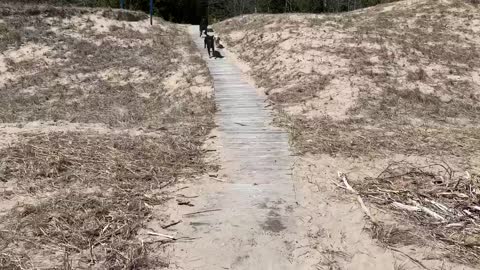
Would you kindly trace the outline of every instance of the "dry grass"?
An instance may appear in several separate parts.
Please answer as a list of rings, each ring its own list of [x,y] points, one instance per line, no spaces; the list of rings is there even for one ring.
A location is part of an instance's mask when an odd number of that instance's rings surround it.
[[[8,47],[13,46],[19,45],[20,41],[20,35],[16,32],[11,30],[4,24],[0,23],[0,52],[1,52],[7,49]]]
[[[471,74],[480,74],[480,47],[477,33],[480,28],[479,8],[460,0],[438,2],[426,0],[418,2],[406,1],[384,5],[340,15],[250,15],[231,19],[216,25],[216,29],[234,52],[238,53],[241,59],[251,64],[252,74],[259,86],[264,87],[271,100],[281,112],[279,123],[290,128],[296,148],[299,152],[342,154],[350,156],[375,155],[389,155],[393,153],[430,155],[469,155],[479,152],[480,80]]]
[[[113,127],[144,127],[159,128],[176,121],[176,114],[172,119],[165,108],[180,107],[185,107],[178,102],[190,103],[196,97],[188,93],[189,97],[181,100],[174,97],[162,95],[166,90],[161,88],[161,82],[177,68],[176,61],[184,61],[180,51],[172,49],[186,42],[186,38],[182,38],[182,31],[172,26],[165,29],[158,29],[153,33],[144,34],[125,27],[106,34],[96,33],[93,29],[94,23],[87,24],[84,28],[74,24],[62,24],[62,17],[55,17],[49,22],[42,16],[30,17],[28,21],[19,16],[7,16],[8,23],[16,27],[18,31],[23,31],[24,43],[30,42],[53,47],[46,57],[56,63],[47,65],[39,61],[31,60],[17,63],[12,62],[8,69],[12,72],[22,72],[22,76],[6,84],[0,103],[0,122],[8,122],[45,120],[87,123],[104,123]],[[122,75],[113,83],[100,74],[116,72]],[[179,112],[196,118],[198,108],[187,109]],[[52,30],[52,26],[73,27],[56,33]],[[135,71],[146,77],[140,82],[136,82]],[[28,96],[21,90],[33,88],[32,93]],[[150,40],[152,45],[144,46],[140,40]],[[80,33],[81,39],[68,33]],[[76,12],[65,12],[67,18]],[[149,98],[140,97],[139,94],[149,95]],[[205,100],[200,102],[209,103]]]
[[[358,166],[363,166],[362,160],[394,160],[396,156],[446,160],[459,165],[446,176],[431,168],[418,169],[422,165],[400,163],[394,168],[390,167],[386,175],[357,182],[355,187],[373,204],[389,213],[394,222],[371,228],[372,236],[388,246],[416,245],[439,246],[446,249],[445,258],[467,264],[478,264],[479,252],[477,241],[479,215],[472,208],[480,203],[476,194],[478,175],[473,175],[468,181],[452,174],[465,170],[478,172],[478,156],[480,152],[480,36],[480,7],[463,0],[441,1],[430,0],[414,1],[407,0],[343,14],[318,15],[310,14],[268,15],[248,15],[227,20],[216,25],[216,29],[230,49],[251,66],[251,74],[258,85],[266,89],[266,93],[278,111],[277,123],[290,129],[292,143],[298,153],[328,154],[339,158],[358,157]],[[446,222],[436,222],[420,211],[406,213],[392,207],[393,200],[412,205],[412,200],[443,215]],[[447,213],[431,203],[426,199],[445,205]],[[441,195],[448,193],[469,195],[463,198]]]
[[[14,125],[19,131],[8,131],[14,138],[13,143],[0,149],[0,269],[62,268],[143,269],[165,267],[165,263],[148,255],[153,251],[157,252],[166,241],[144,242],[136,234],[154,216],[154,207],[165,202],[170,196],[163,188],[176,183],[177,179],[186,179],[216,168],[204,162],[203,142],[213,125],[214,102],[206,93],[194,93],[190,90],[199,83],[191,78],[204,77],[203,87],[211,87],[206,66],[183,28],[159,20],[154,28],[148,27],[145,14],[96,9],[63,8],[47,6],[25,6],[1,3],[2,21],[0,30],[18,34],[18,39],[0,37],[0,45],[5,45],[1,60],[6,64],[7,71],[0,75],[0,119],[6,129]],[[171,75],[181,71],[181,65],[188,65],[193,68],[186,78],[187,82],[172,91],[164,83]],[[38,132],[32,133],[26,126],[33,121],[39,125]],[[55,122],[65,126],[64,131],[55,131]],[[0,140],[5,135],[0,128]]]
[[[427,166],[419,167],[406,162],[398,162],[391,164],[375,178],[368,178],[361,182],[356,183],[355,187],[364,198],[385,210],[395,213],[400,216],[411,221],[418,236],[404,230],[400,230],[395,226],[379,226],[373,230],[375,238],[388,245],[396,245],[401,244],[405,245],[418,244],[419,237],[425,237],[431,240],[437,240],[444,243],[450,259],[468,264],[477,264],[480,253],[480,240],[478,236],[480,229],[478,222],[480,218],[480,210],[478,206],[480,202],[479,186],[480,176],[467,174],[459,177],[446,163],[433,163]]]
[[[341,121],[333,121],[328,118],[318,118],[313,121],[301,117],[285,116],[287,121],[282,120],[281,124],[286,125],[290,129],[291,141],[298,153],[327,153],[334,156],[343,156],[354,157],[371,156],[384,157],[389,155],[396,154],[419,156],[454,156],[458,157],[473,156],[477,153],[480,140],[478,127],[450,127],[446,128],[439,125],[432,126],[424,125],[414,128],[407,122],[390,125],[373,126],[374,122],[367,122],[362,119],[352,119]]]
[[[22,142],[4,150],[0,154],[3,170],[3,177],[16,183],[19,188],[30,193],[52,191],[72,187],[72,182],[80,188],[92,185],[107,190],[102,184],[111,185],[107,180],[121,184],[122,181],[145,181],[140,188],[151,189],[147,182],[157,186],[166,181],[181,175],[185,176],[184,168],[190,167],[194,172],[202,171],[201,153],[200,148],[202,141],[198,139],[204,137],[207,130],[199,126],[193,126],[188,130],[178,130],[173,134],[167,132],[152,136],[109,135],[91,134],[81,132],[51,133],[43,135],[23,135]]]
[[[302,107],[301,115],[309,118],[316,118],[320,111],[328,118],[339,120],[363,118],[368,125],[380,126],[409,120],[411,128],[415,127],[412,122],[429,124],[433,121],[444,125],[447,120],[456,119],[472,124],[477,123],[480,108],[478,104],[480,83],[471,79],[473,73],[480,71],[480,51],[477,32],[479,27],[478,8],[467,4],[463,1],[440,2],[439,1],[403,2],[385,5],[340,15],[254,15],[235,18],[215,25],[231,48],[245,61],[252,64],[254,76],[258,84],[264,88],[278,108],[288,110],[293,107]],[[332,83],[337,80],[347,82],[338,90],[346,92],[348,96],[339,96]],[[331,108],[328,112],[321,109],[325,106]],[[318,144],[323,138],[318,136]],[[324,120],[311,119],[312,122]]]

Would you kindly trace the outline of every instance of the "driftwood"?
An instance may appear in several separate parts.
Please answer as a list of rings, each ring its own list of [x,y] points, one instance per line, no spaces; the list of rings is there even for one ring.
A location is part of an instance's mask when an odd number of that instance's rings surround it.
[[[422,211],[427,214],[438,220],[439,220],[443,222],[445,221],[445,218],[433,211],[426,207],[420,205],[416,202],[412,201],[410,201],[414,203],[414,205],[408,205],[397,202],[393,202],[392,205],[394,207],[398,209],[409,211]]]
[[[457,176],[447,164],[435,164],[419,167],[407,162],[397,162],[391,164],[375,178],[366,178],[360,183],[351,186],[344,174],[338,173],[344,183],[339,187],[346,189],[360,197],[359,201],[363,208],[364,200],[377,205],[380,208],[393,214],[402,215],[406,223],[421,234],[425,234],[429,240],[437,239],[453,249],[451,255],[463,261],[471,261],[476,263],[480,257],[480,240],[478,236],[480,232],[480,175],[466,172]],[[466,257],[459,254],[463,252],[473,255]],[[371,216],[369,211],[364,210],[367,216]]]
[[[369,217],[370,221],[375,225],[378,224],[377,220],[374,218],[370,211],[366,206],[360,194],[349,184],[346,176],[344,173],[338,172],[338,176],[340,177],[343,182],[345,186],[345,189],[356,195],[357,195],[357,200],[365,214]]]

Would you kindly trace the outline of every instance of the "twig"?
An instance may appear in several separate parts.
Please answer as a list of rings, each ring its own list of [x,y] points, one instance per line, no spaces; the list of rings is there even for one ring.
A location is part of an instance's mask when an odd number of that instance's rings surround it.
[[[380,175],[381,176],[391,168],[392,166],[403,163],[405,161],[398,161],[400,162],[395,162],[391,163],[380,173],[378,175],[376,178],[376,179],[380,179]]]
[[[438,214],[432,210],[419,204],[419,203],[413,200],[410,200],[411,204],[412,203],[421,210],[427,214],[440,221],[444,222],[447,220],[444,217]]]
[[[464,222],[460,222],[456,223],[452,223],[445,226],[445,228],[460,227],[465,227],[466,223]]]
[[[438,196],[455,196],[459,198],[463,198],[464,199],[469,198],[469,196],[463,193],[457,192],[440,192],[442,193],[437,193]]]
[[[387,248],[391,250],[399,253],[403,255],[408,258],[421,267],[428,270],[430,268],[428,268],[421,262],[417,259],[414,258],[402,251],[393,247],[389,246]]]
[[[163,237],[174,240],[175,240],[177,239],[173,236],[162,234],[154,232],[147,232],[148,235],[151,235]]]
[[[452,210],[443,204],[437,202],[433,200],[428,199],[424,199],[428,202],[434,205],[439,209],[444,212],[448,214],[449,213],[453,213],[453,210]]]
[[[220,211],[223,209],[209,209],[211,210],[206,210],[194,212],[185,214],[183,216],[187,217],[190,216],[198,214],[210,212]]]
[[[182,222],[182,220],[180,220],[175,222],[162,226],[162,229],[166,229],[170,227],[174,226]]]
[[[197,198],[200,197],[196,195],[192,196],[189,196],[181,194],[179,194],[178,197],[181,197],[189,199],[193,198]]]
[[[357,200],[361,206],[361,207],[365,213],[370,219],[371,222],[375,225],[379,224],[378,223],[377,220],[373,217],[370,211],[366,206],[360,194],[349,184],[345,174],[338,172],[339,177],[341,178],[347,190],[357,195]]]
[[[441,221],[445,223],[446,219],[432,210],[419,204],[418,202],[411,200],[409,201],[415,205],[411,206],[413,205],[408,205],[397,202],[393,202],[392,205],[393,207],[404,210],[411,211],[421,211],[431,216],[436,219]]]
[[[346,187],[339,184],[332,180],[332,183],[337,187],[343,189],[348,190]],[[319,186],[320,185],[316,184],[318,189],[320,190]]]
[[[407,205],[397,202],[393,202],[391,205],[396,208],[408,211],[421,211],[421,209],[415,206]]]

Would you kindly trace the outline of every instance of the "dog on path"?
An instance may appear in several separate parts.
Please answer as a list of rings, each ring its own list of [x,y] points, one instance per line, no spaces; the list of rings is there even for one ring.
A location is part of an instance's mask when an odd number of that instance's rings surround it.
[[[219,51],[215,50],[213,53],[213,57],[216,59],[219,58],[222,59],[220,58],[224,58],[224,57]]]

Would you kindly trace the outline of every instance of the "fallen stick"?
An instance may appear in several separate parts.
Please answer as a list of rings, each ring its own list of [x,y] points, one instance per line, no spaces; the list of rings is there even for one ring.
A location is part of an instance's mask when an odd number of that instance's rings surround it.
[[[364,202],[360,194],[349,184],[345,174],[338,172],[339,177],[341,178],[344,184],[346,189],[351,192],[357,195],[357,200],[365,214],[369,217],[370,221],[375,225],[379,224],[378,223],[377,220],[373,217],[371,213],[364,203]]]
[[[154,232],[147,232],[148,235],[158,236],[163,237],[174,240],[177,239],[173,236],[167,235]]]
[[[220,211],[223,209],[209,209],[211,210],[206,210],[194,212],[185,214],[182,216],[186,217],[198,214],[210,212]]]
[[[480,211],[480,207],[478,206],[477,206],[473,205],[475,206],[470,206],[470,208],[475,210]]]
[[[397,202],[393,202],[391,205],[395,208],[408,211],[416,211],[420,212],[421,210],[421,209],[415,206],[407,205]]]
[[[173,241],[173,239],[168,239],[170,240],[161,239],[163,240],[159,240],[147,241],[143,243],[148,244],[161,243],[163,246],[163,244],[172,243]]]
[[[390,246],[386,247],[391,250],[399,253],[403,255],[411,260],[415,263],[420,266],[424,269],[428,269],[424,264],[417,259],[416,259],[404,252],[400,250]]]
[[[414,204],[414,205],[422,210],[422,211],[436,219],[441,221],[444,222],[447,220],[442,216],[438,214],[432,210],[419,204],[419,203],[413,200],[410,200],[410,202]]]
[[[182,222],[182,220],[180,220],[175,222],[162,226],[162,229],[166,229],[170,227],[174,226]]]
[[[458,223],[452,223],[445,226],[445,228],[460,227],[465,227],[466,223],[465,225],[465,222],[460,222]]]
[[[412,211],[412,212],[416,211],[420,212],[421,211],[431,216],[436,219],[441,221],[444,222],[446,221],[445,218],[431,210],[425,207],[420,205],[419,203],[412,200],[409,200],[415,205],[408,205],[401,203],[397,202],[393,202],[391,205],[396,208],[408,211]]]
[[[455,212],[443,204],[437,202],[433,200],[428,199],[424,199],[428,202],[429,202],[434,205],[440,210],[446,213],[452,213]]]
[[[469,196],[463,193],[457,192],[440,192],[442,193],[438,193],[437,195],[442,196],[455,196],[459,198],[465,198],[463,199],[469,198]]]

